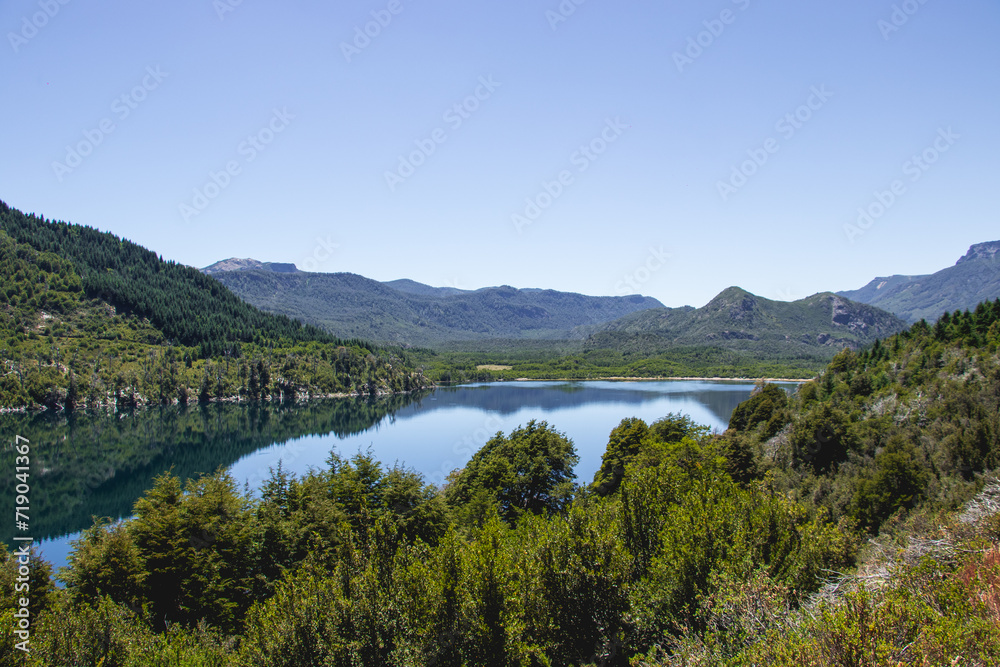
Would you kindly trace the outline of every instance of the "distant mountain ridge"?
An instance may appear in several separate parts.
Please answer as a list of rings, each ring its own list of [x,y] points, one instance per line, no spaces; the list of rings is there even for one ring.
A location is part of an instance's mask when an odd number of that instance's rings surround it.
[[[877,307],[827,292],[789,303],[762,298],[738,287],[728,287],[703,307],[668,308],[648,297],[589,297],[578,294],[504,286],[470,290],[431,287],[408,279],[383,283],[353,274],[280,273],[255,260],[230,261],[213,265],[234,267],[212,273],[213,277],[256,306],[319,325],[337,335],[432,347],[497,340],[568,340],[585,350],[654,357],[683,349],[720,349],[764,359],[828,359],[844,347],[858,348],[907,328],[903,320]]]
[[[588,334],[585,345],[586,349],[635,349],[647,354],[657,354],[678,346],[712,346],[738,350],[768,350],[788,354],[799,352],[808,355],[831,356],[844,347],[859,347],[907,328],[906,323],[892,314],[872,306],[852,301],[831,293],[821,293],[793,302],[774,301],[754,295],[738,287],[729,287],[702,308],[666,308],[645,310],[579,333]]]
[[[1000,297],[1000,240],[973,245],[954,265],[932,274],[915,276],[899,275],[876,278],[860,289],[837,292],[840,296],[876,306],[893,313],[912,324],[920,320],[935,321],[944,313],[975,308],[979,303]]]
[[[468,290],[446,287],[433,287],[410,280],[399,280],[383,283],[351,273],[319,273],[276,271],[273,263],[231,259],[201,269],[251,304],[268,311],[286,315],[348,337],[362,336],[367,339],[396,344],[432,347],[455,341],[499,339],[568,339],[573,329],[582,325],[597,325],[643,309],[664,307],[658,300],[645,296],[599,297],[541,289],[521,289],[505,286]]]

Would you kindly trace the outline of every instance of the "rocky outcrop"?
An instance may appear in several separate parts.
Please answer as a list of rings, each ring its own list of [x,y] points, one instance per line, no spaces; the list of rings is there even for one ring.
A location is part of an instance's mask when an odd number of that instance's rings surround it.
[[[204,268],[200,269],[203,273],[211,275],[225,272],[255,270],[262,270],[280,273],[294,273],[298,271],[296,265],[292,263],[264,262],[250,258],[229,258],[231,259],[222,260]]]
[[[966,262],[981,260],[993,260],[1000,251],[1000,241],[993,241],[972,245],[966,255],[965,255],[956,262],[956,266]]]

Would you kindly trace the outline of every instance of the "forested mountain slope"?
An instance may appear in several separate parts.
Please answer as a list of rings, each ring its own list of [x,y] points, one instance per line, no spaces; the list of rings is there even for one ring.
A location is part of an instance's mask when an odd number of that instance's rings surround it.
[[[867,285],[857,290],[837,292],[843,297],[877,306],[893,313],[912,324],[922,319],[934,321],[944,313],[974,308],[979,302],[1000,298],[1000,258],[996,257],[1000,249],[1000,241],[972,245],[969,250],[955,265],[929,275],[911,276],[896,275],[884,278],[876,278]]]
[[[0,202],[0,228],[17,242],[58,256],[72,263],[87,297],[103,299],[116,308],[146,319],[177,344],[200,347],[204,355],[220,354],[228,342],[258,342],[274,338],[305,341],[338,342],[335,338],[319,329],[302,324],[290,318],[263,312],[251,306],[209,277],[190,267],[163,260],[155,253],[125,239],[88,227],[26,215]]]
[[[449,296],[464,293],[470,291],[452,287],[435,287],[407,279],[399,279],[382,283],[398,291],[413,294],[424,296]]]
[[[561,348],[550,345],[550,350],[517,348],[475,351],[471,345],[447,351],[448,365],[422,352],[421,357],[435,378],[473,380],[531,378],[670,377],[783,378],[809,378],[821,371],[837,352],[846,347],[857,348],[907,327],[905,322],[884,311],[825,292],[791,303],[763,299],[737,287],[727,288],[704,307],[656,308],[639,311],[602,325],[576,327],[573,340],[561,341]]]
[[[857,303],[829,293],[823,293],[793,302],[771,301],[736,287],[729,287],[702,308],[683,307],[645,310],[598,327],[580,327],[576,333],[585,337],[580,358],[583,363],[624,369],[625,375],[672,375],[685,374],[754,377],[809,377],[820,369],[843,347],[856,348],[905,328],[906,324],[894,316],[875,307]]]
[[[0,203],[0,274],[5,298],[0,314],[0,353],[4,367],[0,382],[0,407],[70,407],[198,400],[284,398],[318,394],[400,392],[429,384],[407,366],[399,353],[355,340],[340,340],[319,329],[282,316],[265,313],[245,303],[215,281],[193,269],[168,262],[131,242],[88,228],[27,216]]]

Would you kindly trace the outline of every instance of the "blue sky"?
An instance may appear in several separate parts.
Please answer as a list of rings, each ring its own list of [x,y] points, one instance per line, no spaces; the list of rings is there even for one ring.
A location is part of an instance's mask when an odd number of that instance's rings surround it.
[[[1000,143],[1000,4],[985,0],[910,0],[645,2],[360,0],[332,3],[315,0],[175,0],[171,3],[65,0],[6,0],[0,7],[0,79],[6,102],[0,132],[0,198],[22,210],[115,232],[182,263],[199,266],[232,256],[289,262],[318,271],[349,271],[384,281],[404,277],[435,285],[543,287],[599,295],[641,292],[672,306],[701,305],[730,284],[776,299],[802,298],[819,291],[857,288],[878,274],[932,272],[955,262],[972,243],[999,239],[996,196]]]

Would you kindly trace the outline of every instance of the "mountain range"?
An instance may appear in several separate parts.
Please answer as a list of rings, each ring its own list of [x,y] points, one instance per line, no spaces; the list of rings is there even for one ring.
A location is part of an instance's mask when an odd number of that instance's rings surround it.
[[[289,272],[277,265],[250,259],[229,259],[202,269],[246,301],[264,310],[289,316],[345,336],[403,345],[434,347],[454,342],[496,339],[557,340],[570,338],[575,327],[602,324],[640,310],[663,307],[658,300],[645,296],[595,297],[543,289],[518,289],[508,286],[468,290],[446,287],[433,287],[410,280],[400,280],[384,283],[351,273],[325,273]]]
[[[471,290],[431,286],[407,279],[380,282],[350,273],[321,274],[298,271],[294,265],[233,258],[202,269],[252,305],[324,328],[336,335],[410,346],[463,349],[493,341],[572,341],[577,350],[631,350],[634,354],[656,355],[677,347],[706,346],[782,356],[793,354],[828,357],[844,346],[857,347],[896,332],[921,319],[933,321],[945,312],[975,308],[980,302],[1000,297],[1000,241],[974,244],[955,265],[929,275],[879,277],[857,290],[821,293],[793,302],[771,301],[736,287],[729,287],[702,308],[667,308],[655,299],[638,295],[622,297],[593,297],[572,293],[504,286]]]
[[[973,245],[953,266],[928,275],[897,275],[876,278],[860,289],[837,292],[840,296],[876,306],[893,313],[912,324],[922,319],[933,322],[945,312],[973,309],[981,302],[1000,298],[1000,240]]]
[[[702,307],[667,308],[650,296],[592,297],[550,290],[494,287],[471,291],[448,287],[437,288],[406,279],[383,283],[350,273],[322,274],[272,269],[274,265],[250,259],[228,259],[202,269],[253,305],[325,328],[337,335],[445,349],[463,341],[555,340],[574,341],[578,350],[627,350],[655,356],[678,346],[706,346],[738,350],[768,351],[786,358],[789,353],[828,358],[844,346],[857,347],[905,328],[905,322],[880,309],[825,292],[791,303],[767,300],[733,286]]]

